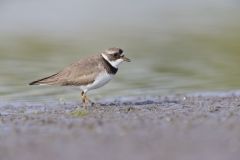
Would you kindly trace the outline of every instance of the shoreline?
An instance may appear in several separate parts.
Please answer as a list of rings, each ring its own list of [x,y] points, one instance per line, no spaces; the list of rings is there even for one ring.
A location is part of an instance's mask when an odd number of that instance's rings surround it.
[[[101,102],[102,104],[90,110],[88,114],[81,116],[74,116],[69,113],[76,108],[77,102],[61,104],[51,104],[41,103],[34,105],[29,104],[7,105],[0,107],[0,155],[2,159],[16,159],[20,160],[41,159],[110,159],[134,159],[138,160],[147,159],[178,159],[182,160],[189,159],[238,159],[240,155],[239,151],[240,137],[240,96],[236,94],[224,96],[195,96],[181,95],[157,97],[151,99],[144,97],[135,97],[137,101],[124,97],[118,100]]]

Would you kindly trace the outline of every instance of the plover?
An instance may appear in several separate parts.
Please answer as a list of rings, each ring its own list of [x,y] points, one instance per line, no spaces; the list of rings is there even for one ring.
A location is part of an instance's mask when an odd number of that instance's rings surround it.
[[[28,85],[47,85],[70,86],[78,86],[81,90],[81,96],[84,108],[86,108],[88,102],[91,102],[87,96],[87,92],[91,90],[96,89],[103,86],[109,82],[117,72],[119,66],[123,61],[130,62],[130,60],[124,54],[123,50],[119,48],[109,48],[101,53],[78,61],[65,68],[59,72],[50,76],[32,82]]]

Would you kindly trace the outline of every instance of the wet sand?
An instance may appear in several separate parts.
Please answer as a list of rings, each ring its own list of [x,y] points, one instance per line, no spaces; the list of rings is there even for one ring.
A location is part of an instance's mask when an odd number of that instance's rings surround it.
[[[5,104],[0,107],[0,160],[37,160],[47,159],[55,160],[76,159],[120,160],[124,159],[141,160],[157,160],[161,159],[166,160],[170,159],[187,160],[191,159],[198,160],[230,160],[239,159],[240,155],[240,96],[233,95],[219,96],[181,96],[155,97],[124,98],[102,102],[90,110],[88,114],[74,116],[70,113],[77,107],[77,103],[50,103],[38,104],[24,103],[16,105],[14,104]]]

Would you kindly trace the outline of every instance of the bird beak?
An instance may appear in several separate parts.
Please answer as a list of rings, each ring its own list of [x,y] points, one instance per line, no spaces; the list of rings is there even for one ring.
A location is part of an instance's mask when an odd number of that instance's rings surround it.
[[[131,62],[132,61],[128,58],[124,56],[122,56],[122,59],[127,62]]]

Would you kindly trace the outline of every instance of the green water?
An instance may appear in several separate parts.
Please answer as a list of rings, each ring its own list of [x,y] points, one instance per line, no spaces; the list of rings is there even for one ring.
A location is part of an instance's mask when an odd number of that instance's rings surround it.
[[[131,58],[132,62],[123,64],[114,80],[102,88],[88,93],[96,99],[104,97],[120,96],[155,95],[164,95],[182,93],[217,92],[230,91],[238,91],[240,87],[240,36],[239,7],[234,8],[223,5],[223,8],[215,8],[207,10],[191,10],[187,13],[177,10],[169,14],[161,13],[157,8],[150,13],[144,15],[145,20],[138,18],[134,23],[122,22],[122,25],[98,26],[93,27],[79,31],[67,32],[29,32],[25,30],[22,32],[0,32],[0,94],[2,100],[32,100],[36,101],[50,99],[79,99],[79,91],[73,88],[59,87],[48,87],[28,86],[28,83],[39,78],[50,75],[58,71],[64,67],[81,58],[98,52],[110,47],[120,47],[124,49],[128,57]],[[161,14],[161,19],[157,16]]]

